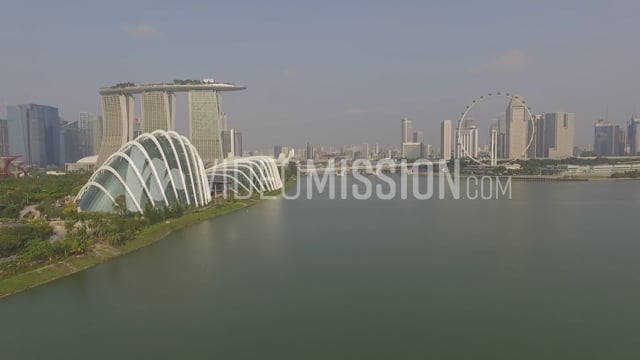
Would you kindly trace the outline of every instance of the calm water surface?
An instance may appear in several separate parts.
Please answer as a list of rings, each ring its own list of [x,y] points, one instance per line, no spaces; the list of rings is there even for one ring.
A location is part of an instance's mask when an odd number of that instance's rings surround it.
[[[312,200],[266,200],[247,209],[181,230],[154,245],[89,270],[0,301],[0,359],[99,359],[132,358],[169,359],[181,358],[320,359],[359,358],[408,359],[640,359],[640,182],[602,182],[564,183],[512,183],[512,200],[330,200],[320,194]]]

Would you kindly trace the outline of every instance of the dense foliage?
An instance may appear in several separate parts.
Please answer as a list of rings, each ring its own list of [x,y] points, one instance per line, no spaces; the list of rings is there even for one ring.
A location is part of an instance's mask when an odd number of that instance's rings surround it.
[[[147,226],[181,216],[192,209],[179,207],[158,209],[147,206],[144,216],[128,212],[124,195],[117,197],[111,213],[78,212],[75,204],[70,196],[74,196],[88,179],[89,174],[69,174],[58,176],[49,176],[42,174],[23,178],[9,177],[0,180],[0,203],[3,207],[2,213],[6,218],[0,221],[0,279],[59,261],[69,256],[83,255],[89,252],[94,252],[100,247],[121,245],[131,240]],[[38,212],[35,216],[40,218],[19,221],[20,212],[26,205],[33,205]],[[292,177],[296,172],[295,163],[283,168],[285,179]],[[51,223],[57,227],[56,231],[52,228]]]
[[[25,177],[21,177],[9,176],[0,178],[0,217],[5,218],[17,218],[21,209],[30,204],[40,204],[50,210],[53,204],[62,202],[68,196],[75,195],[88,180],[90,174],[84,173],[80,173],[61,175],[48,175],[41,173]],[[54,212],[50,215],[61,215]]]
[[[635,171],[630,171],[622,173],[615,173],[611,175],[611,178],[630,178],[635,179],[640,178],[640,171],[634,170]]]

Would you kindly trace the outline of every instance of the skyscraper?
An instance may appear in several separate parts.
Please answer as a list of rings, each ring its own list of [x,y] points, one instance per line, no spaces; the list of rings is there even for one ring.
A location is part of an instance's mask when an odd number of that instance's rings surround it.
[[[215,161],[223,159],[222,145],[220,137],[221,123],[221,110],[219,106],[219,96],[216,91],[200,90],[190,90],[189,98],[190,140],[200,154],[206,167]]]
[[[612,155],[618,156],[622,156],[626,154],[626,132],[624,128],[620,126],[616,125],[614,129],[614,154]]]
[[[8,127],[8,123],[6,119],[0,119],[0,156],[8,156],[10,155],[9,146]]]
[[[405,117],[401,119],[401,143],[410,142],[411,142],[412,130],[412,122],[410,119]]]
[[[507,107],[506,112],[506,158],[519,158],[526,157],[525,151],[527,147],[529,139],[526,138],[527,131],[526,120],[526,110],[524,105],[518,96],[514,96],[510,101]]]
[[[29,104],[7,107],[9,137],[9,150],[12,155],[18,155],[22,156],[21,160],[43,167],[50,166],[62,166],[60,159],[60,120],[57,108],[45,105]]]
[[[594,126],[594,137],[593,152],[598,156],[612,156],[614,153],[614,128],[611,123],[607,122],[603,119],[599,119]]]
[[[546,151],[546,145],[545,136],[546,132],[545,127],[545,116],[541,114],[537,114],[534,118],[534,137],[532,141],[529,153],[531,158],[543,158],[547,156]]]
[[[73,122],[64,122],[60,129],[60,142],[61,146],[60,153],[60,162],[63,164],[75,162],[80,159],[79,134],[78,120]]]
[[[507,138],[506,123],[506,119],[497,119],[495,122],[495,128],[497,132],[497,144],[496,146],[497,158],[502,159],[507,158]]]
[[[447,161],[451,159],[452,147],[451,141],[452,133],[452,124],[451,120],[444,120],[441,124],[441,145],[440,158]]]
[[[554,159],[561,158],[565,158],[573,156],[575,121],[575,113],[558,112],[554,113],[546,113],[544,123],[545,131],[544,135],[545,157]]]
[[[490,165],[492,166],[496,166],[497,164],[497,136],[498,132],[496,128],[492,128],[490,134],[491,134],[490,139]]]
[[[629,149],[629,155],[640,155],[640,118],[632,118],[629,123],[627,133]]]
[[[527,158],[539,158],[544,157],[544,143],[544,129],[539,128],[544,126],[544,115],[538,114],[533,116],[533,125],[531,122],[527,122],[527,135],[526,137],[527,141],[532,140],[527,150]]]
[[[365,142],[361,143],[360,152],[362,158],[368,159],[370,154],[369,153],[369,144]]]
[[[418,143],[422,144],[421,145],[420,157],[423,158],[425,157],[425,151],[426,151],[424,143],[424,136],[422,131],[418,130],[413,133],[413,142]]]
[[[95,115],[87,112],[80,112],[78,124],[78,145],[80,158],[92,155],[97,155],[100,148],[102,137],[102,121],[101,117]]]
[[[233,128],[229,131],[231,131],[231,138],[233,141],[233,145],[232,147],[234,156],[237,157],[243,157],[243,153],[242,132],[237,129]]]
[[[314,158],[313,153],[313,148],[310,142],[308,142],[306,146],[306,158],[307,160],[311,160]]]
[[[241,90],[246,88],[236,85],[216,82],[210,78],[202,80],[176,80],[172,83],[144,84],[122,83],[111,87],[101,88],[99,92],[102,96],[103,110],[103,139],[96,165],[101,165],[106,159],[123,145],[136,137],[134,115],[134,94],[141,94],[141,109],[142,117],[138,123],[140,132],[151,132],[155,130],[175,130],[176,98],[174,94],[178,92],[188,92],[189,108],[189,135],[191,143],[195,146],[205,165],[209,166],[213,161],[222,159],[223,155],[221,136],[223,128],[220,95],[220,91]]]
[[[232,151],[232,144],[231,131],[229,130],[222,130],[221,133],[222,148],[223,152],[223,156],[225,159],[231,157]]]
[[[422,154],[428,158],[431,158],[433,156],[433,152],[432,145],[430,144],[426,144],[424,148],[424,154]]]
[[[274,158],[278,158],[279,156],[282,152],[282,145],[274,145]],[[311,144],[307,144],[307,147],[311,146],[309,145]]]
[[[117,151],[127,142],[134,139],[134,96],[127,94],[116,93],[114,94],[103,94],[102,98],[103,116],[103,129],[102,140],[96,166],[101,165],[112,154]]]
[[[175,129],[175,111],[176,97],[174,93],[167,91],[148,91],[142,93],[141,98],[142,124],[142,132],[151,132],[158,129],[165,130],[171,130]]]

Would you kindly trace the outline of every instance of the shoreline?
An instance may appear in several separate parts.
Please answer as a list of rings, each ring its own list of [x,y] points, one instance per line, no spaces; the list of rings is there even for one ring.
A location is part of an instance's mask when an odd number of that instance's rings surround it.
[[[0,300],[24,291],[60,279],[125,255],[153,244],[161,240],[177,230],[207,220],[216,218],[256,204],[258,200],[249,199],[227,204],[220,207],[209,208],[184,215],[183,217],[171,219],[150,226],[141,231],[134,239],[119,246],[97,244],[90,254],[69,257],[53,263],[4,279],[0,281]]]
[[[102,244],[96,244],[90,254],[69,257],[53,263],[4,279],[0,280],[0,300],[27,290],[68,276],[88,269],[97,265],[125,255],[153,244],[165,238],[176,230],[225,215],[256,204],[262,199],[249,198],[231,202],[218,207],[212,206],[186,214],[179,218],[174,218],[149,226],[141,231],[134,239],[119,246],[114,246]],[[291,186],[297,180],[293,178],[286,181],[283,189],[263,194],[267,196],[277,195]]]

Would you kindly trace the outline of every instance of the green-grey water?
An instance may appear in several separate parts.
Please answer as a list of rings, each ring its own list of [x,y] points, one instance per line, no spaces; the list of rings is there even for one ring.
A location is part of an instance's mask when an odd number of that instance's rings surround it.
[[[0,359],[139,359],[211,358],[287,359],[631,359],[640,357],[640,236],[640,182],[604,182],[512,183],[512,199],[486,200],[399,200],[329,200],[326,194],[298,200],[265,200],[250,208],[186,228],[149,247],[85,271],[0,301]]]

